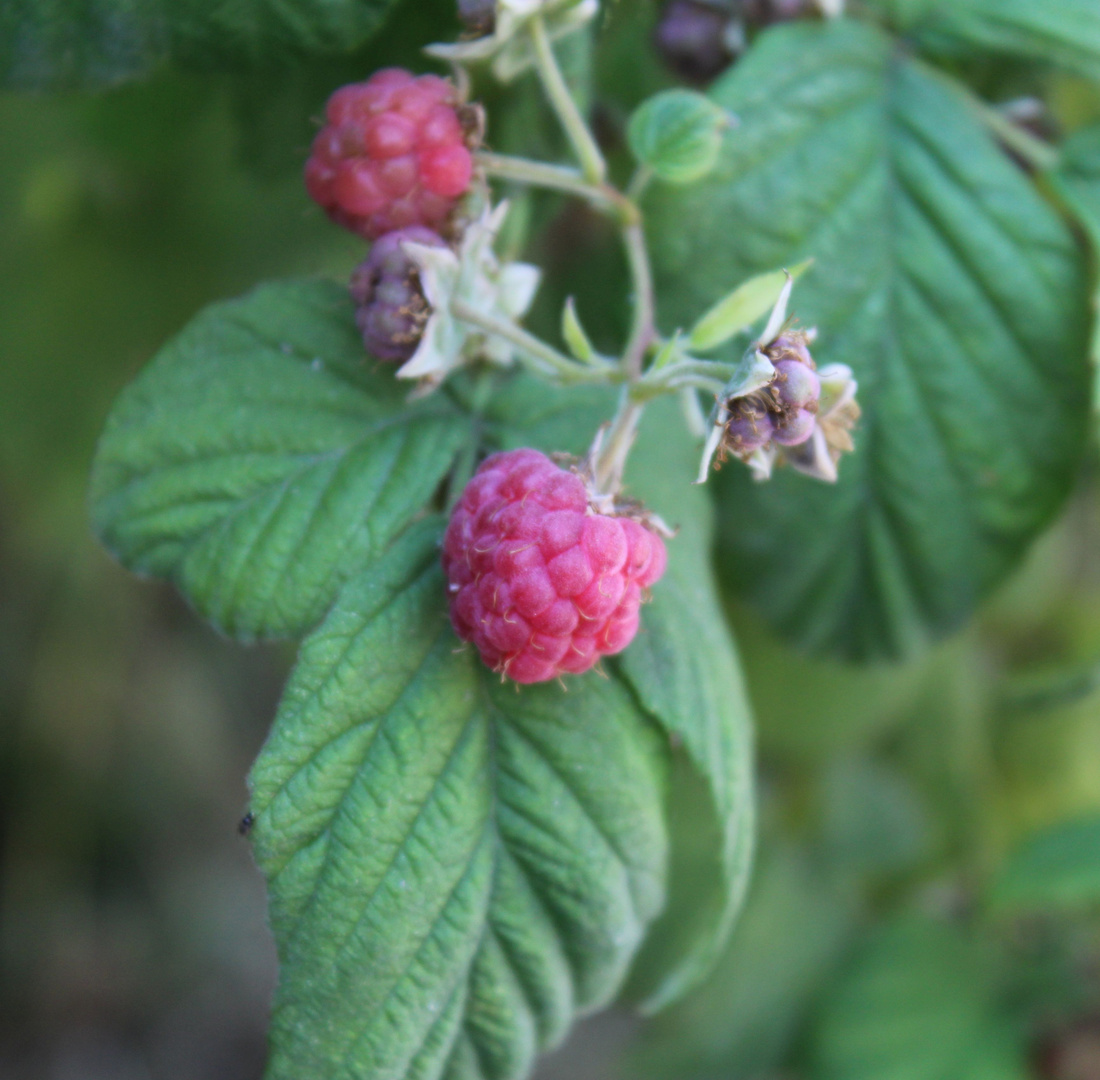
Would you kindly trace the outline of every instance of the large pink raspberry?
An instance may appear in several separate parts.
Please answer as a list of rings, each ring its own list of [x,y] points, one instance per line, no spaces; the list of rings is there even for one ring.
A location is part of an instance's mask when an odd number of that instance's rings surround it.
[[[347,85],[333,93],[326,106],[326,124],[315,138],[305,172],[307,192],[338,223],[369,239],[416,224],[440,232],[461,195],[470,187],[473,165],[452,82],[434,75],[414,76],[403,69],[384,69],[365,82]]]
[[[583,481],[531,448],[495,454],[482,464],[455,507],[443,543],[443,565],[449,584],[451,620],[460,637],[475,644],[486,664],[518,683],[544,682],[562,674],[587,672],[601,656],[623,651],[637,633],[642,595],[664,572],[667,556],[664,542],[656,533],[630,517],[613,516],[593,510]]]

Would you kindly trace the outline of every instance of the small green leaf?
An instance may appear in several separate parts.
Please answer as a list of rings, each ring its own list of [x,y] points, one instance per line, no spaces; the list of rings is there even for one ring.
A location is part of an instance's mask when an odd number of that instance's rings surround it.
[[[853,960],[848,972],[824,1000],[812,1046],[817,1080],[1015,1080],[1028,1076],[1020,1039],[1005,1030],[1009,1018],[1000,1012],[992,971],[977,944],[948,926],[917,916],[903,916],[874,934]]]
[[[1081,259],[1069,230],[974,118],[964,98],[897,49],[893,40],[870,26],[843,19],[778,27],[765,33],[713,92],[742,121],[712,177],[690,189],[655,191],[649,222],[666,324],[686,325],[721,296],[721,284],[814,256],[816,269],[798,287],[793,308],[800,322],[820,331],[813,349],[818,364],[845,363],[856,373],[863,416],[835,486],[813,483],[788,469],[759,485],[741,467],[724,468],[714,484],[721,508],[720,568],[727,581],[787,636],[806,648],[856,658],[909,655],[963,623],[1058,511],[1078,470],[1087,429],[1089,392],[1087,283]]]
[[[212,5],[205,0],[15,0],[0,9],[0,83],[19,89],[54,89],[104,86],[147,75],[170,58],[197,67],[237,67],[281,63],[312,54],[348,53],[364,43],[380,27],[394,0],[240,0]]]
[[[689,336],[689,348],[698,351],[706,351],[716,348],[749,327],[771,310],[779,298],[788,276],[796,280],[809,268],[813,260],[807,259],[788,270],[777,270],[758,275],[744,282],[710,309],[694,326]]]
[[[990,893],[990,903],[997,910],[1048,909],[1068,911],[1100,908],[1100,814],[1073,821],[1061,823],[1037,835],[1019,849],[1008,861],[993,884]]]
[[[564,339],[572,355],[581,362],[591,364],[598,361],[598,355],[591,343],[579,319],[573,298],[569,297],[563,310],[562,331]]]
[[[694,183],[708,174],[716,164],[721,148],[724,132],[730,125],[730,116],[701,94],[685,90],[670,90],[659,93],[642,104],[630,118],[627,134],[631,149],[638,162],[666,182],[679,185]]]
[[[371,570],[351,580],[324,624],[305,641],[273,730],[252,773],[255,854],[269,882],[272,918],[281,964],[271,1032],[270,1080],[350,1076],[366,1080],[445,1076],[454,1080],[526,1077],[537,1052],[560,1041],[576,1016],[610,1001],[650,922],[663,905],[667,849],[661,809],[663,768],[651,727],[619,682],[590,677],[536,687],[503,686],[454,636],[448,624],[437,546],[443,522],[431,519],[412,528]]]
[[[315,626],[349,575],[378,555],[424,508],[470,434],[469,420],[439,396],[410,407],[391,370],[365,357],[345,289],[321,281],[264,286],[240,300],[215,305],[196,318],[122,395],[112,412],[98,450],[92,481],[93,520],[105,545],[131,570],[173,580],[200,612],[226,632],[243,639],[295,635]]]

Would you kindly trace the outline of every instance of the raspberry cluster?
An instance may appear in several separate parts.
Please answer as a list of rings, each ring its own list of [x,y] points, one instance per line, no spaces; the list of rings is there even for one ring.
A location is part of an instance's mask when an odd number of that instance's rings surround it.
[[[384,69],[364,82],[344,86],[331,96],[326,107],[326,124],[315,138],[305,172],[307,191],[335,221],[370,240],[414,224],[441,231],[459,199],[470,186],[473,163],[453,84],[432,74],[416,77],[402,69]]]
[[[421,226],[413,226],[386,234],[375,242],[368,257],[353,272],[350,283],[350,293],[356,305],[356,320],[368,353],[379,360],[405,363],[415,353],[431,311],[423,291],[416,266],[403,247],[405,240],[432,247],[442,247],[446,244],[437,234]]]
[[[523,449],[493,455],[482,464],[455,507],[444,539],[442,561],[448,581],[452,624],[460,637],[475,644],[485,664],[518,683],[536,683],[589,670],[601,656],[623,651],[636,635],[643,592],[663,575],[667,556],[663,539],[633,518],[596,512],[581,477],[559,467],[538,451]]]
[[[725,448],[738,456],[745,457],[773,442],[781,446],[792,447],[806,442],[812,437],[817,421],[818,404],[821,394],[821,383],[807,345],[807,334],[788,330],[764,350],[775,366],[776,375],[772,382],[760,392],[731,401],[728,407],[730,416],[725,429]]]

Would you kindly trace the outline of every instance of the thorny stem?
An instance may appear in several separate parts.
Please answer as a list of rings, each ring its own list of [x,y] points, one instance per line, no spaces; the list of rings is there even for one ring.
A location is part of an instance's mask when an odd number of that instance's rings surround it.
[[[601,152],[579,110],[558,64],[542,17],[537,15],[529,22],[529,31],[535,54],[536,66],[547,95],[575,151],[585,178],[590,184],[599,185],[605,181],[607,169]]]
[[[597,367],[580,365],[515,323],[483,312],[461,300],[455,298],[451,303],[451,312],[455,317],[478,327],[487,333],[500,337],[512,343],[524,358],[536,368],[540,374],[555,377],[566,383],[605,383],[617,381],[618,372],[608,364]]]

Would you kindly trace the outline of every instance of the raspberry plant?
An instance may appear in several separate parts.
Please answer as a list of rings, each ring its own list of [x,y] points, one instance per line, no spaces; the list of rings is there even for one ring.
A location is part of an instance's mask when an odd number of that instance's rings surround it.
[[[297,663],[251,779],[250,838],[267,882],[281,969],[271,1026],[270,1077],[519,1078],[584,1015],[625,994],[652,1011],[678,998],[706,974],[735,922],[748,877],[755,828],[749,714],[710,556],[716,543],[723,579],[801,645],[858,659],[908,653],[963,622],[1058,508],[1080,459],[1088,408],[1086,272],[1061,210],[1076,214],[1095,238],[1096,141],[1081,136],[1062,156],[946,72],[949,57],[990,48],[1098,74],[1100,26],[1079,3],[874,3],[846,18],[836,4],[670,3],[644,32],[676,70],[703,84],[745,53],[710,93],[648,86],[597,136],[584,101],[601,79],[568,77],[560,58],[587,61],[604,15],[596,0],[500,0],[457,4],[464,31],[426,50],[437,72],[383,67],[333,91],[305,165],[305,190],[335,223],[371,243],[349,280],[272,283],[199,314],[119,399],[104,433],[91,482],[94,525],[108,548],[133,571],[173,580],[201,615],[238,640],[300,638]],[[0,58],[16,83],[133,75],[166,56],[212,63],[264,52],[278,56],[351,50],[379,26],[385,3],[251,2],[220,18],[207,40],[188,4],[132,26],[133,50],[69,49],[57,23],[29,8],[18,47]],[[617,340],[588,318],[617,299],[544,280],[534,228],[567,201],[620,236],[631,315]],[[903,928],[874,955],[937,953]],[[565,294],[552,322],[538,305],[549,283]],[[845,1047],[822,1052],[845,1076]],[[549,141],[530,110],[561,129]]]

